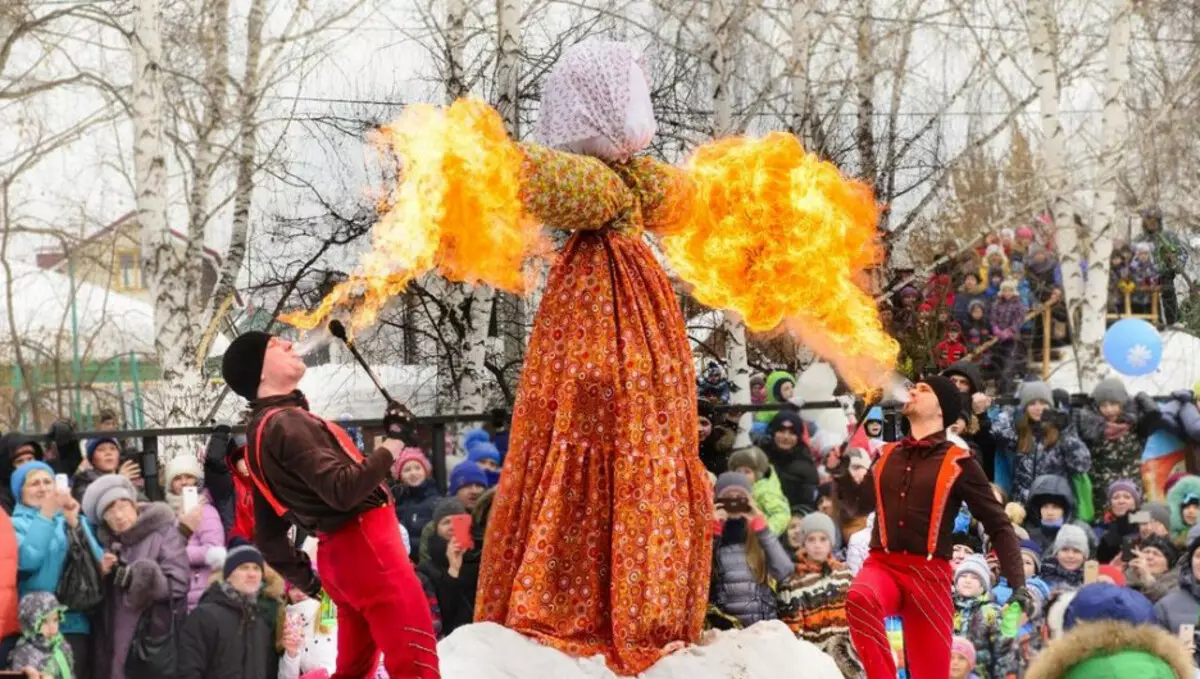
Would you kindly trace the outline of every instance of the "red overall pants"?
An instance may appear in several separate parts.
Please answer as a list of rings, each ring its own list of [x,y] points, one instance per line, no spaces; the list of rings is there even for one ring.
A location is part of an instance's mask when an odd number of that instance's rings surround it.
[[[913,679],[947,679],[949,675],[954,610],[951,597],[952,571],[947,561],[908,554],[872,551],[849,589],[846,607],[852,642],[864,667],[867,679],[896,679],[897,670],[885,629],[884,618],[899,615],[902,621],[908,675]]]
[[[338,637],[337,669],[333,679],[373,679],[381,650],[385,668],[392,679],[431,679],[439,677],[436,638],[431,632],[433,624],[428,602],[404,548],[396,515],[392,507],[380,507],[363,513],[334,533],[319,535],[318,560],[323,587],[337,607]]]

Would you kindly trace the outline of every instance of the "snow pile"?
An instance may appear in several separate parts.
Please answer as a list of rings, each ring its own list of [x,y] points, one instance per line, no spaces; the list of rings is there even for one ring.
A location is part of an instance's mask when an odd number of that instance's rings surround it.
[[[638,677],[644,679],[776,679],[780,677],[803,677],[807,679],[843,679],[833,659],[809,643],[798,640],[782,622],[771,621],[757,624],[745,630],[713,633],[704,645],[692,646],[668,656]],[[586,659],[574,658],[494,623],[480,623],[460,628],[440,643],[438,649],[442,679],[617,679],[599,656]]]

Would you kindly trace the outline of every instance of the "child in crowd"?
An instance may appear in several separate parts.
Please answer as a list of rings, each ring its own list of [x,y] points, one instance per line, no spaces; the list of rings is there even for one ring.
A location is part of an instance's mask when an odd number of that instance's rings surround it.
[[[285,587],[287,601],[281,641],[284,651],[280,658],[278,679],[295,679],[309,673],[323,669],[332,676],[336,668],[337,652],[337,608],[324,592],[320,598],[311,598],[289,584]]]
[[[1027,516],[1025,520],[1025,527],[1030,539],[1036,543],[1044,550],[1048,550],[1054,542],[1060,529],[1066,525],[1074,525],[1084,531],[1090,543],[1094,542],[1090,526],[1075,520],[1075,506],[1074,493],[1069,481],[1062,476],[1050,475],[1043,475],[1038,477],[1032,485],[1027,506]]]
[[[957,322],[951,322],[947,328],[945,338],[935,347],[935,355],[938,367],[943,369],[963,359],[967,353],[967,347],[963,341],[961,325]]]
[[[1101,563],[1108,563],[1119,556],[1124,546],[1138,536],[1139,525],[1131,522],[1130,518],[1137,511],[1141,501],[1141,485],[1132,479],[1119,478],[1108,484],[1106,495],[1107,499],[1105,513],[1095,528],[1100,535],[1097,548],[1097,560]]]
[[[717,479],[714,490],[716,499],[711,594],[710,622],[715,626],[747,627],[759,621],[777,619],[777,606],[773,586],[792,574],[795,566],[767,525],[766,519],[753,502],[751,486],[744,475],[727,471]],[[724,508],[739,506],[747,509],[731,511]]]
[[[968,321],[971,306],[976,302],[986,305],[986,286],[982,283],[978,273],[974,272],[965,275],[963,284],[959,288],[955,297],[955,302],[953,310],[953,319],[964,326]]]
[[[1154,259],[1151,244],[1147,242],[1139,242],[1134,244],[1134,256],[1129,265],[1129,273],[1132,280],[1138,289],[1133,293],[1132,300],[1133,312],[1138,313],[1148,313],[1152,298],[1150,292],[1146,288],[1157,286],[1159,282],[1159,276],[1158,267]]]
[[[780,484],[778,475],[770,464],[764,452],[758,447],[753,446],[731,452],[729,459],[729,470],[744,475],[752,487],[752,497],[767,519],[768,526],[773,534],[781,536],[787,528],[791,515],[790,506]]]
[[[1088,536],[1081,527],[1069,523],[1059,529],[1049,556],[1043,561],[1040,576],[1053,589],[1076,589],[1083,585],[1084,573],[1084,565],[1090,554]]]
[[[952,640],[951,650],[950,679],[980,679],[974,671],[976,667],[976,651],[970,640],[960,636],[955,636]]]
[[[1107,498],[1104,491],[1117,479],[1141,479],[1142,450],[1149,435],[1163,423],[1157,403],[1146,393],[1140,393],[1134,398],[1130,397],[1121,378],[1111,377],[1100,382],[1092,392],[1093,405],[1073,410],[1075,424],[1080,438],[1091,451],[1093,460],[1092,475],[1096,507],[1103,506]],[[1141,484],[1136,482],[1139,497]]]
[[[954,621],[954,633],[971,641],[976,653],[976,671],[982,679],[993,679],[994,675],[993,661],[1009,650],[1000,634],[1001,613],[999,607],[992,600],[991,590],[992,585],[990,568],[983,557],[976,554],[965,558],[954,571],[955,587],[953,599],[955,608]]]
[[[835,660],[844,676],[857,676],[862,670],[851,643],[846,615],[846,598],[853,576],[847,567],[834,558],[833,551],[835,526],[831,518],[816,512],[803,518],[802,525],[802,548],[796,570],[779,585],[778,598],[779,617],[799,638],[812,643]]]
[[[1171,533],[1176,546],[1182,549],[1188,545],[1187,535],[1190,529],[1195,526],[1200,518],[1200,476],[1188,475],[1178,480],[1171,488],[1167,495],[1167,502],[1171,510]]]
[[[1018,294],[1018,285],[1016,281],[1009,279],[1002,283],[999,294],[993,302],[989,318],[994,336],[999,340],[992,353],[999,375],[998,389],[1002,392],[1010,393],[1024,371],[1024,364],[1020,333],[1028,309]]]
[[[765,385],[766,389],[765,401],[768,405],[789,402],[793,396],[795,385],[795,379],[790,373],[783,371],[774,371],[767,376]],[[755,415],[754,419],[759,422],[770,423],[779,411],[761,411]]]
[[[499,482],[501,471],[501,458],[499,450],[492,442],[486,440],[473,442],[467,449],[467,461],[475,464],[485,472],[487,487],[495,487]]]
[[[796,513],[791,515],[786,532],[782,538],[782,542],[785,549],[792,558],[794,562],[798,562],[802,556],[803,540],[803,524],[804,514]]]
[[[431,610],[436,609],[435,620],[440,620],[439,638],[449,635],[457,628],[471,623],[474,616],[475,591],[462,572],[464,556],[468,546],[459,544],[453,535],[454,516],[469,515],[461,502],[454,498],[444,498],[437,503],[430,525],[434,528],[428,544],[430,558],[421,562],[416,570],[427,592],[432,591]]]
[[[21,628],[21,636],[8,660],[8,667],[15,671],[35,670],[40,676],[56,679],[72,679],[75,675],[72,649],[60,632],[59,626],[66,609],[60,605],[54,594],[47,592],[32,592],[22,597],[19,604],[18,617]]]
[[[964,342],[969,354],[979,350],[981,346],[991,340],[992,336],[991,326],[986,316],[987,306],[985,302],[980,300],[976,300],[968,304],[968,316],[963,325],[964,331]]]
[[[421,449],[409,447],[403,450],[393,466],[393,476],[398,480],[391,490],[395,503],[396,513],[402,527],[406,530],[410,537],[422,535],[425,526],[431,519],[434,507],[440,497],[436,483],[432,477],[431,465]],[[414,562],[418,559],[414,551],[410,556]]]

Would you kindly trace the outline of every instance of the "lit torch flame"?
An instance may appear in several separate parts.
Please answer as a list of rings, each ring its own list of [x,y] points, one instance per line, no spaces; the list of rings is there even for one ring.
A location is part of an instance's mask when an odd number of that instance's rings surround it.
[[[509,138],[498,113],[482,101],[463,99],[444,109],[430,105],[408,105],[398,120],[382,128],[373,140],[397,157],[401,174],[372,233],[372,249],[361,256],[358,268],[312,311],[298,311],[281,316],[283,321],[306,331],[319,325],[335,312],[346,315],[346,324],[352,331],[372,325],[382,308],[413,280],[435,269],[444,277],[455,282],[483,283],[502,290],[519,293],[525,286],[524,265],[528,256],[544,250],[539,223],[524,212],[519,196],[523,154]]]
[[[742,316],[748,329],[758,333],[783,328],[831,363],[854,390],[861,392],[884,383],[898,356],[899,344],[884,331],[873,300],[864,289],[866,270],[884,259],[876,228],[880,210],[868,185],[844,178],[835,166],[805,152],[796,136],[777,132],[758,139],[742,137],[715,140],[697,149],[687,166],[697,193],[690,221],[679,231],[663,239],[663,250],[674,272],[692,287],[694,298],[709,307],[730,310]]]

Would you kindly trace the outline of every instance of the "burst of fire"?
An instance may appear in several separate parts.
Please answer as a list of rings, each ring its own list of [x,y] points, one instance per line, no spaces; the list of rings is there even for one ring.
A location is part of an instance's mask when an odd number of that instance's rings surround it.
[[[692,294],[706,306],[730,310],[740,315],[750,330],[758,332],[785,329],[832,364],[852,388],[861,392],[883,383],[896,362],[899,344],[884,331],[873,300],[864,289],[866,270],[884,258],[876,230],[880,209],[867,185],[843,177],[835,166],[805,152],[798,139],[787,133],[771,133],[760,139],[742,137],[719,139],[697,149],[687,168],[697,191],[691,217],[681,230],[663,239],[663,251],[676,274],[693,287]]]
[[[479,100],[463,99],[445,108],[428,105],[410,105],[396,121],[382,128],[373,140],[398,159],[400,176],[383,206],[383,213],[372,229],[372,249],[361,256],[357,269],[326,296],[315,310],[287,313],[281,320],[303,330],[313,329],[333,314],[344,316],[351,331],[372,325],[381,309],[413,280],[435,269],[450,281],[480,283],[511,292],[522,292],[525,284],[524,266],[526,258],[542,249],[539,223],[524,212],[519,195],[523,153],[509,138],[498,112]]]

